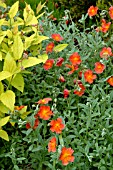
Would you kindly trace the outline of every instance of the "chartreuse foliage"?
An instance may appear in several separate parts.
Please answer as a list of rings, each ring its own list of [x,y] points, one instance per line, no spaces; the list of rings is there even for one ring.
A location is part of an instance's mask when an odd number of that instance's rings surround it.
[[[9,140],[8,137],[7,133],[1,129],[1,127],[7,123],[9,119],[10,115],[10,113],[13,113],[15,105],[15,98],[16,96],[15,89],[20,90],[18,91],[23,92],[24,88],[24,81],[23,74],[27,72],[25,69],[32,66],[36,65],[42,62],[44,63],[47,59],[48,57],[46,53],[40,53],[41,49],[41,43],[44,39],[45,40],[49,38],[45,36],[40,36],[38,26],[38,22],[37,18],[39,18],[41,14],[37,16],[34,15],[34,11],[31,9],[30,5],[26,3],[26,5],[23,12],[23,18],[19,17],[19,1],[18,1],[12,5],[12,6],[9,10],[4,2],[3,4],[1,0],[0,3],[1,8],[5,9],[9,12],[7,12],[7,16],[4,18],[0,19],[0,117],[4,117],[6,112],[9,116],[1,119],[0,121],[0,137],[1,137],[6,140]],[[40,3],[38,6],[37,10],[37,14],[38,14],[44,5]]]

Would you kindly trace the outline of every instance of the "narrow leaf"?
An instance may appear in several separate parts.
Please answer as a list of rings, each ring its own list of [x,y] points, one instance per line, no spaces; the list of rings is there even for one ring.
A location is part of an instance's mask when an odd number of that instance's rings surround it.
[[[22,57],[23,49],[23,44],[22,40],[19,35],[16,35],[14,38],[13,51],[13,55],[15,59],[16,60],[20,59]]]
[[[0,137],[7,141],[9,141],[9,138],[7,132],[3,130],[0,130]]]
[[[56,52],[59,52],[65,49],[68,45],[69,44],[60,44],[56,46],[56,48],[55,46],[53,50]]]
[[[10,9],[9,13],[9,17],[12,18],[17,14],[19,5],[19,1],[15,2],[17,3],[14,3]]]

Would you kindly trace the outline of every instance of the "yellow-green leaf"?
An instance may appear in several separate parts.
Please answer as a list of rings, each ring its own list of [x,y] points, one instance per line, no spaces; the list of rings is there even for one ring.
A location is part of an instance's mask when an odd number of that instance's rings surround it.
[[[37,36],[34,42],[33,41],[33,45],[41,43],[43,40],[46,40],[50,38],[46,36]]]
[[[29,57],[28,59],[24,59],[22,62],[22,64],[23,68],[27,68],[38,64],[43,62],[43,60],[35,57]]]
[[[0,81],[8,78],[12,76],[13,75],[9,72],[7,71],[4,71],[0,72]]]
[[[24,88],[24,79],[22,75],[21,74],[17,74],[16,77],[15,75],[11,82],[12,87],[13,86],[20,91],[23,92]]]
[[[41,5],[41,2],[40,2],[37,7],[36,12],[38,14],[44,6],[46,2],[45,3]]]
[[[24,47],[25,51],[28,47],[30,47],[33,40],[34,40],[35,34],[31,35],[30,37],[26,37],[25,40]]]
[[[4,92],[4,87],[1,81],[0,83],[0,94]]]
[[[25,24],[26,26],[30,25],[34,25],[38,23],[38,21],[36,17],[32,15],[29,15],[27,19]]]
[[[3,0],[0,0],[0,6],[4,8],[6,8],[6,4],[1,1]]]
[[[55,46],[53,50],[56,52],[59,52],[65,49],[68,45],[69,44],[60,44],[56,46],[56,48]]]
[[[16,60],[20,59],[22,57],[23,49],[23,44],[22,40],[18,34],[14,37],[13,51],[13,55],[15,59]]]
[[[9,11],[9,17],[12,18],[17,14],[19,5],[19,1],[18,1],[16,2],[12,5],[12,6]]]
[[[38,58],[42,60],[43,63],[45,63],[48,58],[48,55],[46,54],[42,54],[44,55],[39,55]]]
[[[9,120],[10,116],[6,116],[8,117],[5,117],[1,119],[0,120],[0,127],[4,126],[6,123],[7,125],[7,123]]]
[[[7,132],[3,130],[0,130],[0,137],[7,141],[9,141],[9,138]]]
[[[0,20],[0,26],[3,25],[3,24],[5,20],[5,18],[1,19]]]
[[[16,69],[16,63],[14,59],[10,54],[11,53],[7,53],[7,54],[4,61],[3,71],[7,71],[13,74],[14,74],[14,73]]]
[[[0,103],[0,111],[3,113],[8,113],[9,109],[1,102]]]
[[[7,90],[7,91],[1,94],[0,97],[1,102],[12,111],[14,110],[15,98],[15,93],[13,91],[9,90]]]
[[[0,61],[2,61],[2,52],[0,52]]]

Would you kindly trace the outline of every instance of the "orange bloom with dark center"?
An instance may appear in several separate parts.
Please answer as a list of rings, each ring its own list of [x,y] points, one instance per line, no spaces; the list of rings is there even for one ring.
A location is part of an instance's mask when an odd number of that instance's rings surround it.
[[[50,59],[46,60],[46,61],[43,66],[44,69],[47,70],[51,69],[54,63],[54,60],[53,59]]]
[[[26,124],[26,129],[31,129],[29,128],[36,129],[38,127],[39,123],[39,121],[37,117],[34,122],[34,125],[32,127],[28,121]]]
[[[49,120],[50,118],[53,114],[54,113],[50,110],[50,106],[40,106],[40,108],[38,112],[35,116],[35,117],[39,116],[41,119],[45,120]]]
[[[76,71],[77,69],[78,71],[78,65],[71,65],[68,64],[64,65],[68,68],[72,68],[70,69],[72,70],[67,73],[70,75]]]
[[[54,43],[52,42],[50,42],[46,47],[46,53],[50,52],[51,53],[52,52],[54,47]]]
[[[65,127],[65,125],[63,123],[61,118],[57,118],[56,120],[52,120],[50,123],[51,126],[50,129],[52,132],[57,132],[55,133],[60,134]]]
[[[43,98],[45,99],[41,99],[37,102],[35,103],[40,104],[46,104],[50,101],[52,101],[52,99],[50,98]]]
[[[94,74],[93,74],[92,70],[86,70],[84,73],[84,75],[85,81],[89,83],[90,84],[92,84],[95,79],[96,79],[96,75]]]
[[[63,94],[65,99],[66,98],[68,97],[70,92],[69,91],[68,89],[64,89]]]
[[[112,5],[109,9],[109,14],[111,19],[113,20],[113,7]]]
[[[95,64],[95,68],[94,69],[97,74],[101,74],[105,69],[105,65],[100,62],[96,62]]]
[[[15,106],[15,110],[21,111],[19,110],[21,110],[26,106],[22,105],[20,106]]]
[[[61,82],[65,82],[66,81],[62,75],[59,77],[59,81]]]
[[[82,61],[80,55],[76,52],[74,52],[69,58],[69,59],[73,66],[74,65],[79,65]]]
[[[62,64],[64,60],[65,59],[61,57],[59,58],[58,59],[56,65],[56,66],[60,66],[58,67],[62,66]]]
[[[61,153],[59,159],[60,160],[61,160],[63,165],[65,165],[65,166],[69,164],[69,162],[74,162],[74,156],[72,155],[74,152],[75,151],[71,148],[69,148],[63,147],[61,151]]]
[[[85,87],[80,80],[76,80],[78,81],[74,80],[74,84],[78,85],[77,86],[77,88],[78,89],[74,90],[74,94],[79,95],[77,96],[82,96],[83,95],[85,91]]]
[[[98,10],[98,7],[90,6],[90,8],[88,10],[88,15],[91,17],[96,15]]]
[[[109,30],[111,23],[111,22],[106,23],[106,20],[104,19],[102,19],[102,24],[101,31],[105,33]]]
[[[60,34],[53,34],[51,35],[52,39],[53,39],[58,42],[62,41],[63,40],[63,36],[62,38]]]
[[[56,152],[56,145],[57,147],[56,137],[55,137],[51,138],[51,139],[48,144],[48,152]]]
[[[112,87],[113,85],[113,76],[111,76],[111,77],[107,79],[107,81]]]
[[[110,47],[104,47],[100,53],[100,57],[106,59],[110,56],[112,55],[112,51]]]

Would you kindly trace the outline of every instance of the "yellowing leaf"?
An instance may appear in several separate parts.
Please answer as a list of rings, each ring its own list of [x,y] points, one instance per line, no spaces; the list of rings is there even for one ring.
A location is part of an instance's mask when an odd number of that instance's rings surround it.
[[[6,8],[6,4],[2,2],[4,1],[0,0],[0,6],[4,8]]]
[[[43,63],[45,63],[48,58],[48,55],[46,54],[42,54],[44,55],[39,55],[38,58],[42,60]]]
[[[3,71],[7,71],[13,74],[14,74],[16,67],[16,63],[14,59],[10,54],[11,53],[7,53],[7,54],[4,61]]]
[[[9,17],[12,18],[17,14],[19,5],[19,1],[18,1],[16,2],[12,5],[12,6],[9,11]]]
[[[45,3],[41,5],[41,2],[40,2],[37,7],[36,10],[37,15],[38,14],[44,6],[46,2]]]
[[[37,36],[34,42],[33,41],[33,45],[41,43],[43,40],[46,40],[50,38],[46,36]]]
[[[35,34],[31,35],[30,37],[26,37],[25,39],[24,48],[25,50],[30,47],[33,40],[34,40]]]
[[[6,113],[10,110],[1,102],[0,103],[0,110],[2,113]]]
[[[19,35],[16,35],[14,38],[13,51],[13,55],[15,59],[16,60],[20,59],[22,57],[23,49],[23,44],[22,40]]]
[[[56,46],[56,48],[55,46],[53,50],[56,52],[59,52],[65,49],[68,45],[69,44],[60,44]]]
[[[14,110],[15,98],[15,93],[13,91],[9,90],[7,90],[7,91],[1,94],[0,97],[1,102],[12,111]]]
[[[8,78],[12,76],[13,75],[9,72],[7,71],[4,71],[0,72],[0,81]]]
[[[0,19],[0,26],[3,25],[3,24],[5,20],[4,18],[2,19]]]
[[[24,88],[24,79],[22,75],[20,74],[18,74],[12,79],[11,84],[13,86],[20,91],[23,92]]]
[[[22,66],[25,68],[27,68],[38,64],[44,61],[41,59],[39,59],[35,57],[29,57],[28,59],[24,59],[22,62]]]
[[[10,116],[6,116],[8,117],[5,117],[1,119],[0,120],[0,127],[4,126],[6,123],[7,125],[7,123],[9,120]]]
[[[0,94],[4,92],[4,87],[1,81],[0,83]]]
[[[3,130],[0,130],[0,137],[7,141],[9,141],[9,138],[7,132]]]
[[[30,25],[34,25],[38,23],[38,21],[36,17],[32,15],[29,15],[27,19],[25,24],[26,26]]]
[[[0,52],[0,61],[2,61],[2,52]]]

